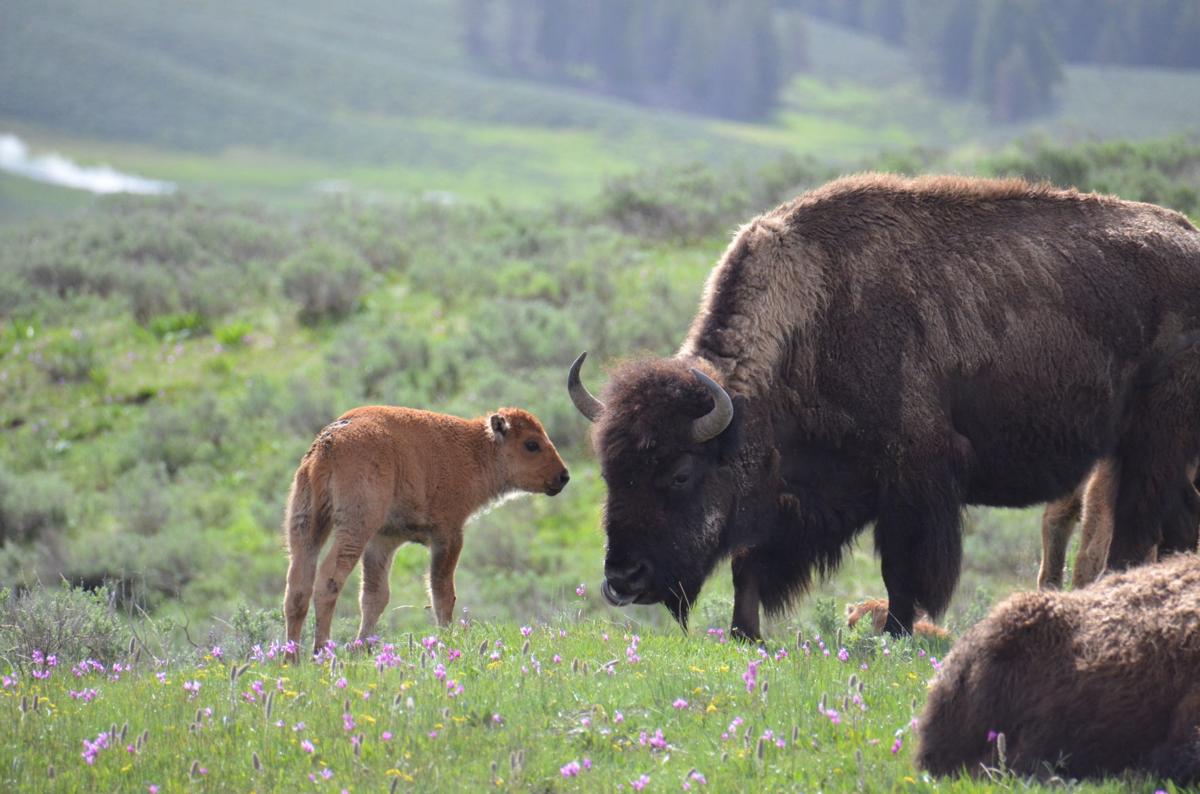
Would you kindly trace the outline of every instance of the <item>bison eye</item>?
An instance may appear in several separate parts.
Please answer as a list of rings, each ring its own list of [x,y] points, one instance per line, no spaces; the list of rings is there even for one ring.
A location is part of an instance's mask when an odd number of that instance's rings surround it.
[[[530,439],[526,441],[524,445],[527,450],[532,453],[538,452],[540,448],[538,441]]]
[[[690,479],[690,471],[682,471],[676,473],[672,478],[670,482],[671,487],[678,489],[685,487],[688,483]]]

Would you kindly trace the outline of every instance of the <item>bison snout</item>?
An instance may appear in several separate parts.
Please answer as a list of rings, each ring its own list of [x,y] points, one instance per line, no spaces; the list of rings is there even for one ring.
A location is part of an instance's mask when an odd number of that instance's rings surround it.
[[[556,495],[563,490],[570,479],[569,471],[564,468],[556,479],[552,480],[547,486],[546,493],[552,496]]]
[[[623,566],[605,565],[605,580],[601,588],[601,593],[608,602],[614,606],[625,606],[637,600],[651,588],[652,580],[652,567],[648,562],[639,561]]]

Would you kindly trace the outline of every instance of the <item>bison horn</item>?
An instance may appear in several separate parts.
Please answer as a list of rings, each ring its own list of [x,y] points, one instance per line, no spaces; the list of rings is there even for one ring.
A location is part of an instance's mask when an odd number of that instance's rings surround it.
[[[727,392],[717,383],[698,369],[692,368],[691,372],[701,381],[709,391],[714,401],[714,406],[711,411],[695,420],[692,427],[692,437],[695,442],[702,443],[714,438],[723,432],[729,425],[733,417],[733,409],[732,402]]]
[[[593,396],[580,381],[580,370],[588,352],[582,352],[571,366],[568,377],[568,391],[571,399],[575,406],[584,417],[593,423],[597,420],[604,408],[604,404]]]

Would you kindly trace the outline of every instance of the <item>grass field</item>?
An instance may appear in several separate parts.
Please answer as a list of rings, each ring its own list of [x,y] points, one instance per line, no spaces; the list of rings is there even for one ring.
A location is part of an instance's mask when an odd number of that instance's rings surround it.
[[[331,650],[321,664],[282,665],[276,648],[265,644],[236,659],[231,648],[201,648],[192,661],[161,662],[135,642],[134,655],[106,665],[36,662],[5,678],[0,703],[0,748],[24,748],[0,767],[0,780],[10,791],[82,790],[347,790],[730,791],[737,790],[930,791],[935,783],[911,766],[916,738],[913,722],[944,647],[808,629],[757,648],[729,644],[715,629],[702,638],[643,632],[615,622],[578,621],[567,615],[546,625],[500,626],[471,621],[442,632],[410,635],[368,648]],[[949,780],[935,790],[964,791],[1040,787],[997,772],[993,781]],[[1105,785],[1069,786],[1080,791],[1153,790],[1153,781],[1132,777]]]

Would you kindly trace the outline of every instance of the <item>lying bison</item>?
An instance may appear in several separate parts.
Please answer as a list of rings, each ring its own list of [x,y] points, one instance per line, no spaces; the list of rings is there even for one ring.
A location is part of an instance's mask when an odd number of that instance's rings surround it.
[[[404,542],[416,542],[431,547],[430,588],[435,618],[440,626],[450,621],[455,600],[454,573],[463,541],[463,525],[473,513],[497,497],[516,491],[558,494],[570,479],[564,465],[536,417],[522,409],[506,408],[487,417],[470,420],[401,407],[369,406],[351,410],[322,430],[304,457],[294,477],[284,525],[291,557],[284,606],[287,640],[298,643],[311,598],[316,602],[315,653],[328,641],[335,604],[346,579],[361,556],[363,560],[360,639],[370,635],[389,598],[388,576],[394,551]],[[334,540],[318,571],[317,556],[330,534]]]
[[[1200,557],[1180,553],[1166,561],[1106,577],[1093,586],[1071,593],[1039,592],[1013,595],[956,643],[935,681],[919,725],[917,765],[935,774],[980,773],[984,767],[999,767],[998,733],[1004,735],[1004,762],[1021,774],[1065,773],[1075,777],[1105,776],[1131,768],[1184,783],[1200,781],[1200,581]]]
[[[1186,480],[1185,463],[1200,424],[1200,359],[1189,334],[1200,327],[1200,233],[1180,214],[1151,205],[1009,181],[861,175],[833,182],[754,219],[741,229],[710,276],[700,308],[680,351],[672,358],[628,361],[615,369],[600,400],[580,383],[581,355],[567,378],[574,405],[595,424],[593,440],[608,489],[604,519],[608,542],[602,593],[614,605],[663,602],[681,624],[716,562],[731,557],[735,592],[733,631],[742,637],[760,636],[759,607],[778,612],[808,584],[812,573],[832,570],[854,537],[871,522],[890,603],[889,632],[910,632],[918,604],[935,617],[945,609],[958,579],[961,553],[960,513],[965,504],[1020,506],[1057,499],[1072,490],[1102,455],[1118,459],[1119,483],[1111,561],[1118,568],[1141,560],[1159,540],[1200,517],[1198,504],[1165,506],[1156,496]]]

